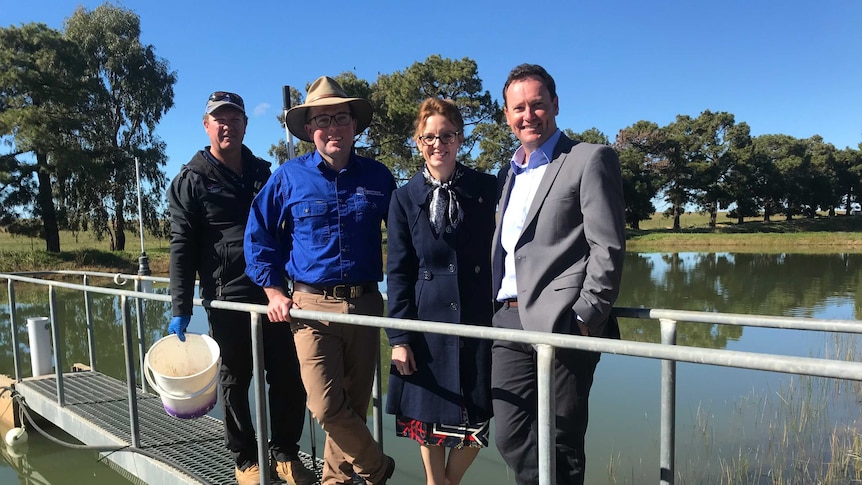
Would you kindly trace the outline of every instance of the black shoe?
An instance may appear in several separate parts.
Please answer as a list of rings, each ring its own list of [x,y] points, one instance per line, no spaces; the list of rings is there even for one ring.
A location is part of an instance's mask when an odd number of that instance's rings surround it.
[[[395,469],[395,460],[391,457],[384,455],[388,462],[387,467],[380,485],[383,485],[387,483],[388,479],[390,479],[394,473]]]

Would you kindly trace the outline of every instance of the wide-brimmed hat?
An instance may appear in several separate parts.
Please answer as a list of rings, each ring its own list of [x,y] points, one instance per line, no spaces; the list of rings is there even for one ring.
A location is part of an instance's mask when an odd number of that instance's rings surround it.
[[[339,84],[333,79],[327,76],[322,76],[313,82],[308,90],[305,103],[291,108],[286,115],[286,121],[289,131],[295,136],[302,140],[311,142],[304,128],[307,121],[308,110],[312,107],[337,105],[343,103],[349,103],[351,114],[357,123],[356,134],[362,133],[371,123],[373,112],[372,106],[368,100],[361,98],[350,98]]]

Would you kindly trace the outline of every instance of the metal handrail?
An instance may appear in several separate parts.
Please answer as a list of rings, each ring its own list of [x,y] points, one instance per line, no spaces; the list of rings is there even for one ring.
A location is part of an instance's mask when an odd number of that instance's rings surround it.
[[[862,322],[855,320],[834,320],[793,317],[781,317],[660,309],[616,307],[613,311],[617,317],[660,320],[662,343],[638,342],[434,322],[292,309],[290,313],[293,318],[332,321],[346,324],[444,334],[466,337],[521,342],[536,346],[539,361],[538,374],[540,401],[546,404],[538,413],[540,485],[555,484],[554,469],[553,404],[551,383],[553,378],[553,356],[556,348],[564,348],[649,358],[662,360],[662,410],[661,417],[660,484],[672,484],[674,475],[675,362],[683,362],[862,381],[862,362],[853,362],[676,345],[676,322],[681,321],[703,323],[862,334]],[[124,315],[128,312],[127,298],[145,299],[170,302],[170,296],[48,280],[31,277],[52,274],[102,276],[119,280],[132,280],[168,282],[168,278],[88,272],[63,271],[20,274],[0,273],[0,277],[9,280],[10,310],[14,315],[14,291],[12,280],[49,286],[49,295],[55,287],[121,296]],[[194,306],[251,312],[254,358],[255,379],[263,371],[261,321],[259,315],[266,313],[266,305],[217,301],[195,298]],[[260,442],[265,444],[266,422],[262,383],[255,380],[255,399],[258,411]],[[127,372],[134,384],[134,370],[129,364],[132,360],[131,328],[128,319],[124,317],[127,358]],[[375,411],[375,437],[382,441],[382,413]],[[137,413],[130,402],[132,436],[134,442],[137,428]],[[58,397],[62,406],[61,388],[62,374],[57,366]],[[379,381],[374,394],[375,408],[381,406]],[[268,478],[268,467],[261,467],[261,478],[265,483]],[[134,398],[134,386],[130,385],[130,400]],[[52,311],[52,332],[57,323]],[[16,380],[20,380],[20,374],[16,364]],[[266,454],[263,446],[259,452]],[[380,379],[379,369],[375,378]]]

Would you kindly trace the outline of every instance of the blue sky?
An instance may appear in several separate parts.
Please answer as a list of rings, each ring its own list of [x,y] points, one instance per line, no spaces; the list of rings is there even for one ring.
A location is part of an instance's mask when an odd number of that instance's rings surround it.
[[[612,140],[620,129],[644,119],[666,126],[680,113],[695,116],[705,110],[730,112],[751,126],[752,134],[781,133],[803,138],[818,134],[838,148],[857,147],[862,138],[862,2],[850,0],[798,1],[740,1],[710,2],[686,0],[647,2],[633,0],[516,2],[511,0],[434,2],[333,0],[324,2],[129,0],[114,3],[135,11],[141,18],[142,39],[177,72],[174,105],[156,130],[167,145],[169,179],[207,142],[200,120],[208,94],[215,90],[231,90],[244,96],[250,119],[245,144],[266,159],[268,148],[286,135],[276,119],[282,108],[282,84],[303,87],[319,76],[351,71],[372,83],[378,74],[399,71],[434,54],[453,59],[473,58],[485,87],[497,100],[509,69],[522,62],[542,64],[557,80],[560,109],[558,125],[579,132],[595,126]],[[27,0],[6,2],[0,13],[0,27],[39,21],[59,30],[78,4],[90,10],[103,3],[98,1]]]

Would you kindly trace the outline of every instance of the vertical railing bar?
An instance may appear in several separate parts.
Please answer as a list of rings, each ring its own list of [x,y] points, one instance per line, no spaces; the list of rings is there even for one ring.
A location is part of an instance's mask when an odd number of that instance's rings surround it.
[[[660,448],[660,485],[674,485],[675,449],[676,365],[676,361],[664,359],[661,363],[661,425]],[[661,341],[663,345],[676,345],[676,321],[671,319],[660,319]]]
[[[137,329],[138,348],[139,364],[142,374],[146,371],[144,367],[144,360],[146,352],[147,352],[145,334],[143,324],[143,299],[136,296],[135,302]],[[135,279],[134,284],[134,288],[136,292],[142,292],[142,283],[140,279]],[[146,379],[142,378],[141,381],[141,389],[143,393],[148,393],[148,385]]]
[[[65,400],[63,374],[63,360],[61,356],[62,344],[62,340],[60,334],[60,327],[58,321],[58,314],[56,304],[56,290],[53,285],[49,285],[49,304],[53,350],[55,368],[57,399],[58,404],[61,408],[65,406]]]
[[[124,337],[126,375],[129,407],[130,423],[130,432],[133,447],[140,447],[140,434],[137,404],[137,396],[136,381],[134,363],[134,349],[133,347],[129,301],[127,296],[121,295],[121,308]],[[143,368],[142,372],[147,372]]]
[[[95,338],[91,304],[91,296],[89,291],[84,290],[85,318],[86,316],[89,355],[89,363],[91,371],[97,372],[96,361]],[[89,286],[89,275],[83,275],[83,282],[84,286]]]
[[[373,382],[372,393],[373,408],[372,409],[373,431],[373,437],[378,444],[379,448],[383,451],[383,434],[382,391],[382,367],[381,360],[380,345],[375,346],[375,359],[376,363]]]
[[[253,361],[253,380],[257,428],[258,462],[260,466],[260,483],[269,484],[270,467],[265,465],[269,463],[268,439],[269,435],[268,431],[267,406],[264,372],[264,356],[263,331],[261,315],[255,312],[250,312],[251,320],[252,351]]]
[[[555,431],[556,427],[556,401],[553,389],[555,349],[552,345],[538,344],[534,346],[537,351],[537,378],[538,386],[537,399],[538,425],[539,485],[555,485],[556,471]]]
[[[11,341],[13,348],[13,362],[16,382],[20,382],[22,379],[22,375],[19,352],[18,327],[16,317],[16,307],[14,287],[14,281],[11,279],[7,279],[8,298],[9,302],[10,319]]]

